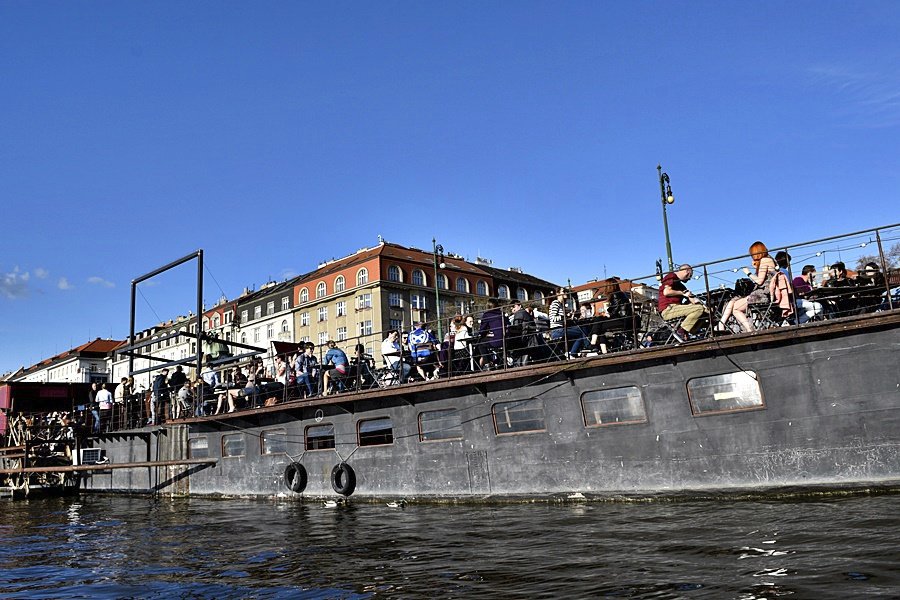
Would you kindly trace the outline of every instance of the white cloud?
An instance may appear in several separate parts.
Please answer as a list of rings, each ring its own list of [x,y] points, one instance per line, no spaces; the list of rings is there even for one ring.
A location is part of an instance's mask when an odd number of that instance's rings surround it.
[[[57,287],[61,290],[69,290],[74,289],[74,286],[69,283],[66,277],[60,277],[58,281]]]
[[[900,81],[894,68],[879,70],[876,65],[868,65],[864,68],[854,68],[849,65],[817,65],[809,69],[812,86],[824,88],[831,93],[839,104],[835,109],[836,116],[846,120],[849,125],[880,128],[900,125]]]
[[[28,272],[20,272],[18,267],[15,267],[12,272],[6,273],[0,276],[0,295],[10,299],[17,299],[26,297],[29,293],[28,281],[30,277]]]
[[[115,284],[102,278],[98,276],[92,276],[87,279],[88,283],[97,285],[101,285],[108,288],[112,288],[115,287]]]
[[[34,270],[34,275],[39,279],[45,279],[49,276],[49,272],[46,269],[39,267]]]

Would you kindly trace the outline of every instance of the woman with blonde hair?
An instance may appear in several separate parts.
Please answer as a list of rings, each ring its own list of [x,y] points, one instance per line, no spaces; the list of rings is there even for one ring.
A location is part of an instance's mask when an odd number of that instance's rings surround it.
[[[778,272],[778,267],[774,259],[769,255],[768,250],[762,242],[758,241],[750,245],[749,252],[756,273],[751,273],[749,268],[744,267],[743,272],[756,284],[754,289],[747,297],[733,298],[727,303],[717,326],[716,331],[726,331],[725,324],[733,314],[743,331],[753,331],[754,327],[747,316],[746,312],[749,304],[760,303],[769,301],[769,287]]]

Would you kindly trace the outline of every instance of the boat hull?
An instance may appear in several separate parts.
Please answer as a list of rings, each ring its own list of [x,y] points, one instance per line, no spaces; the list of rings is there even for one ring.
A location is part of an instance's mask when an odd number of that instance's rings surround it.
[[[219,458],[217,465],[113,471],[88,477],[83,486],[86,490],[204,495],[335,497],[331,472],[339,462],[350,465],[357,479],[353,498],[460,499],[514,499],[518,498],[694,496],[825,489],[889,488],[900,484],[900,317],[896,312],[658,349],[651,348],[613,356],[563,362],[333,398],[282,405],[214,419],[194,419],[153,429],[110,434],[99,441],[111,462],[188,459],[192,441],[204,438],[209,456]],[[754,373],[763,406],[698,414],[688,390],[689,383],[721,375]],[[641,422],[589,423],[585,401],[601,390],[638,389],[645,416]],[[542,427],[526,432],[498,434],[498,404],[536,402]],[[460,439],[422,442],[422,414],[442,409],[458,415]],[[359,446],[359,422],[390,417],[392,443]],[[307,427],[333,424],[335,449],[306,450]],[[292,461],[302,465],[309,479],[301,494],[286,487],[284,470]],[[285,444],[267,455],[264,437],[280,436]],[[227,455],[235,435],[244,437],[241,456]]]

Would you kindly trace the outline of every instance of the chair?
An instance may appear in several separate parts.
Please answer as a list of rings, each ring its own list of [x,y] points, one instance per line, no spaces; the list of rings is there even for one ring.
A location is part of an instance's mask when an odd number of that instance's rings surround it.
[[[686,316],[680,316],[672,319],[666,320],[658,310],[653,311],[658,319],[658,324],[655,330],[651,331],[652,338],[654,344],[668,345],[672,343],[682,343],[687,340],[684,340],[676,333],[686,318]]]

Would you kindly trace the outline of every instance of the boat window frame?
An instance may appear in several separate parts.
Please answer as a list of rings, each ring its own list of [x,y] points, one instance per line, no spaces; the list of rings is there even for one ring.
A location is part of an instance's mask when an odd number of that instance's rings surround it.
[[[647,403],[639,385],[627,385],[586,391],[581,394],[580,399],[583,420],[585,428],[597,428],[628,425],[636,425],[649,423],[649,417],[647,413]],[[630,390],[632,389],[637,392],[643,416],[643,420],[617,421],[594,423],[588,423],[587,418],[587,407],[585,403],[585,397],[591,394],[601,392],[605,393],[620,390]]]
[[[209,447],[209,435],[202,435],[189,438],[188,443],[188,458],[210,458]],[[205,446],[206,456],[196,456],[192,453],[194,452],[193,443],[196,441],[201,441],[201,440],[206,442],[206,448]]]
[[[460,441],[464,439],[462,428],[462,421],[459,410],[454,408],[449,408],[445,409],[441,409],[425,410],[418,413],[417,418],[418,432],[419,442],[424,443],[435,443],[456,441]],[[444,437],[428,439],[424,437],[426,433],[423,429],[422,416],[430,413],[442,413],[455,414],[459,419],[459,423],[452,428],[454,429],[459,428],[459,437]],[[436,432],[427,432],[432,434]]]
[[[357,446],[361,448],[364,447],[369,447],[390,446],[394,444],[395,437],[393,430],[393,423],[392,419],[388,414],[383,416],[373,417],[371,418],[359,419],[356,424],[357,442]],[[384,443],[369,443],[363,444],[361,428],[363,423],[377,421],[386,419],[390,424],[390,431],[391,441]]]
[[[247,449],[246,436],[241,432],[222,434],[220,442],[221,458],[239,458],[247,456]],[[237,438],[241,440],[243,445],[242,454],[226,454],[225,450],[226,446],[226,438]]]
[[[767,407],[765,396],[759,378],[759,374],[751,370],[740,370],[730,372],[694,377],[688,379],[685,383],[685,387],[688,398],[690,410],[693,417],[704,417],[746,412],[750,411],[765,410]],[[748,375],[755,381],[759,396],[759,404],[751,406],[716,410],[699,410],[695,403],[694,397],[691,392],[691,383],[698,380],[711,379],[718,377],[734,376],[739,374]]]
[[[282,427],[283,428],[274,428],[261,431],[259,437],[260,446],[259,450],[261,456],[268,456],[284,454],[287,452],[287,433],[286,429]],[[276,452],[268,452],[266,448],[266,438],[267,434],[274,434],[282,436],[281,442],[284,446],[284,449]]]
[[[304,447],[305,451],[313,452],[324,451],[333,451],[336,447],[336,433],[334,424],[330,422],[322,422],[308,425],[304,429]],[[309,430],[313,428],[322,427],[327,427],[331,426],[331,439],[332,445],[329,447],[325,447],[313,448],[309,446]]]
[[[547,423],[543,398],[530,397],[518,400],[514,400],[494,403],[491,407],[491,412],[495,435],[499,437],[502,436],[528,435],[529,434],[542,433],[547,431]],[[543,428],[537,429],[531,429],[520,431],[501,432],[498,427],[497,416],[497,407],[510,404],[521,404],[539,401],[542,415]]]

